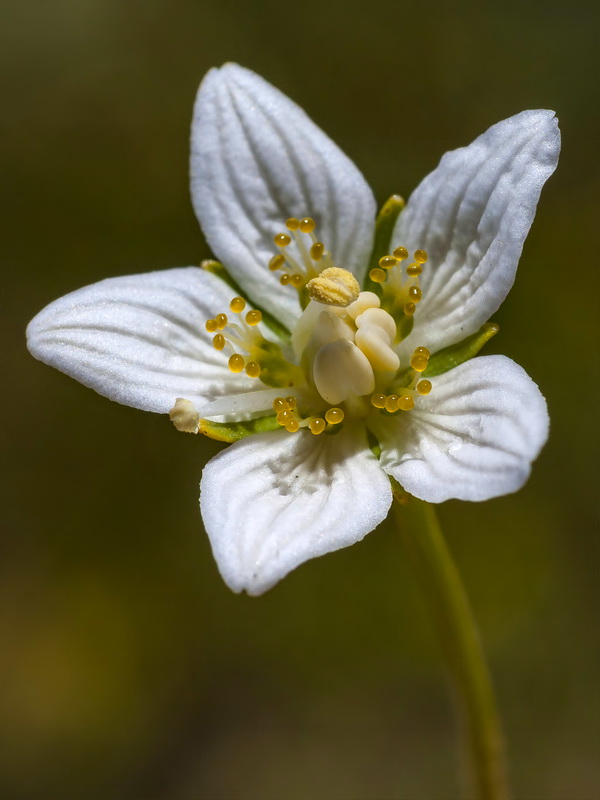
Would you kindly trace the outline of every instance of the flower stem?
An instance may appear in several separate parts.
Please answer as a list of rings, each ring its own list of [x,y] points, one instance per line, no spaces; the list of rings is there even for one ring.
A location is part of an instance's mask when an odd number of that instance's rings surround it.
[[[508,800],[510,794],[507,781],[502,732],[491,681],[477,629],[461,579],[445,542],[433,507],[428,503],[396,494],[395,513],[404,540],[431,607],[432,616],[457,692],[457,697],[466,728],[475,796],[479,800]]]

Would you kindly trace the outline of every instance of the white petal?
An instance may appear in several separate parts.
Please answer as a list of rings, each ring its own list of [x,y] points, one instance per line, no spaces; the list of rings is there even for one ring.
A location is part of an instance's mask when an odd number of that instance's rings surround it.
[[[391,492],[389,480],[368,448],[364,428],[352,429],[345,427],[336,434],[315,436],[306,431],[290,434],[285,431],[255,435],[230,446],[210,461],[204,470],[201,485],[201,511],[219,569],[226,583],[236,592],[244,590],[253,595],[262,594],[300,564],[307,560],[350,545],[360,540],[384,519],[391,503]]]
[[[190,400],[201,413],[204,402],[232,392],[239,393],[257,388],[257,383],[244,375],[234,375],[227,369],[227,356],[211,347],[211,335],[205,331],[204,321],[227,309],[233,292],[220,280],[199,268],[189,267],[108,279],[71,293],[50,304],[33,319],[27,328],[28,346],[35,357],[55,367],[107,397],[123,404],[154,412],[169,412],[178,397]]]
[[[460,340],[477,330],[501,304],[512,285],[523,244],[533,220],[542,186],[555,169],[560,149],[560,135],[553,111],[540,110],[523,112],[493,126],[469,146],[446,153],[437,168],[417,187],[400,217],[393,235],[394,246],[405,245],[411,252],[420,247],[428,252],[429,260],[424,266],[421,283],[424,297],[417,310],[411,342],[435,350]]]
[[[310,216],[317,221],[316,235],[332,253],[336,265],[352,268],[359,278],[363,276],[371,248],[376,207],[372,193],[358,169],[297,105],[259,76],[233,63],[209,72],[200,87],[195,105],[192,131],[191,188],[194,208],[212,250],[250,296],[290,326],[300,313],[296,290],[280,285],[278,276],[267,269],[268,262],[276,252],[272,238],[281,231],[287,218]]]
[[[384,469],[396,478],[407,491],[424,500],[437,503],[451,498],[479,501],[514,492],[522,486],[529,476],[531,464],[547,439],[549,422],[545,400],[537,387],[522,368],[504,356],[488,356],[474,359],[432,380],[433,388],[430,395],[418,399],[414,409],[398,417],[379,432],[382,450],[381,463]]]

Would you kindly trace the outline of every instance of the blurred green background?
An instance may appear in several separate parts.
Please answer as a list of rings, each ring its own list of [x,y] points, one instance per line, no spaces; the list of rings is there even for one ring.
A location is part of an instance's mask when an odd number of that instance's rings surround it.
[[[596,4],[533,2],[280,2],[220,0],[3,0],[0,63],[5,101],[2,117],[4,408],[1,433],[5,455],[0,605],[0,795],[11,800],[199,800],[444,800],[458,796],[453,714],[435,638],[398,534],[386,524],[353,548],[307,563],[260,599],[232,595],[218,576],[199,517],[197,498],[201,467],[220,445],[176,433],[168,419],[115,405],[29,357],[24,342],[25,323],[47,303],[73,289],[109,276],[191,264],[209,255],[188,201],[188,129],[196,87],[208,68],[231,59],[256,70],[299,102],[360,166],[381,203],[394,191],[407,195],[447,150],[467,143],[493,123],[526,108],[553,107],[560,117],[564,148],[559,170],[547,185],[523,255],[515,288],[495,318],[502,328],[486,352],[504,352],[525,366],[549,400],[552,434],[523,492],[483,504],[445,503],[439,515],[471,597],[493,672],[506,727],[516,797],[525,800],[596,800],[598,796],[598,669],[597,409],[591,399],[599,345],[596,300],[600,285],[592,234],[598,232],[598,117],[594,99]]]

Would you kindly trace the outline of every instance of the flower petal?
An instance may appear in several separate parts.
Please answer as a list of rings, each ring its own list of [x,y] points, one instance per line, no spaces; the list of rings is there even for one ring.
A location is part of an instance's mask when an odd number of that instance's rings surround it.
[[[230,446],[210,461],[204,470],[201,485],[201,511],[219,569],[226,583],[236,592],[245,590],[254,596],[263,593],[296,567],[307,560],[352,544],[361,539],[384,519],[391,503],[390,482],[368,447],[364,429],[344,427],[337,434],[315,436],[307,432],[291,434],[284,431],[256,435]]]
[[[295,103],[256,74],[235,64],[228,64],[208,73],[201,85],[196,100],[192,130],[191,187],[193,204],[205,235],[213,251],[248,294],[290,328],[301,312],[296,291],[279,283],[278,277],[266,268],[276,251],[272,238],[283,229],[287,217],[313,217],[317,223],[316,235],[332,253],[336,264],[352,268],[359,278],[363,276],[371,248],[376,207],[372,192],[356,167]]]
[[[408,492],[424,500],[437,503],[451,498],[479,501],[514,492],[522,486],[529,476],[531,463],[537,456],[547,438],[549,420],[545,401],[538,388],[520,366],[504,356],[488,356],[477,358],[431,380],[433,387],[430,395],[419,398],[414,409],[392,420],[378,431],[382,450],[381,464]]]
[[[560,134],[553,111],[534,110],[523,112],[493,126],[469,146],[445,154],[438,167],[416,188],[399,219],[392,238],[394,246],[403,245],[412,251],[421,247],[428,252],[429,260],[424,266],[421,283],[424,295],[417,312],[411,341],[435,350],[461,340],[478,329],[502,303],[513,283],[523,244],[533,220],[542,186],[556,168],[560,147]]]
[[[231,392],[251,391],[257,384],[244,375],[233,375],[228,369],[226,356],[214,350],[203,323],[228,307],[232,292],[221,280],[198,268],[188,267],[107,279],[69,294],[50,304],[33,319],[27,329],[28,347],[35,357],[55,367],[107,397],[123,404],[154,412],[168,412],[179,397],[189,400],[201,411],[207,401]]]

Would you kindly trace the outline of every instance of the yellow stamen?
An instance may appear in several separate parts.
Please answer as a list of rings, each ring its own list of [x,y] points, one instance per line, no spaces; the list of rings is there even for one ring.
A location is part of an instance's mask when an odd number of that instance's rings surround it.
[[[409,290],[409,295],[411,299],[414,303],[419,303],[422,298],[422,293],[421,289],[417,286],[412,286]]]
[[[404,247],[398,247],[393,250],[393,255],[396,259],[401,260],[405,260],[408,256],[408,252],[406,248]]]
[[[300,225],[299,219],[291,217],[293,218],[288,218],[286,221],[286,228],[291,231],[294,231],[298,229]]]
[[[403,310],[405,315],[410,316],[414,315],[415,311],[416,311],[416,307],[415,303],[411,302],[409,302],[404,305]]]
[[[262,313],[257,310],[252,310],[247,313],[245,318],[246,322],[250,326],[256,326],[261,322],[262,318]]]
[[[290,236],[284,233],[279,233],[274,238],[274,242],[276,246],[283,247],[287,247],[291,242]]]
[[[287,407],[292,410],[296,408],[296,397],[294,396],[287,396],[285,399],[286,404],[287,402]]]
[[[398,408],[398,404],[399,398],[397,395],[393,394],[386,398],[385,406],[385,410],[391,413],[395,412]]]
[[[415,404],[412,396],[408,395],[405,395],[400,397],[397,404],[399,409],[403,411],[408,411],[413,409]]]
[[[285,259],[283,255],[279,254],[273,256],[269,262],[269,268],[271,271],[275,271],[281,268],[285,263]]]
[[[255,361],[251,361],[246,364],[245,372],[248,376],[252,378],[259,378],[261,371],[260,365]]]
[[[279,412],[284,410],[288,410],[289,406],[285,398],[281,397],[277,397],[272,403],[272,407],[275,412]]]
[[[320,242],[315,242],[311,247],[309,252],[311,259],[317,262],[321,260],[323,256],[324,250],[324,244]]]
[[[226,314],[222,313],[221,313],[217,315],[215,319],[217,326],[218,330],[223,330],[227,325],[228,319]]]
[[[393,256],[387,255],[379,259],[379,267],[386,269],[390,269],[394,267],[398,263],[398,259]]]
[[[409,265],[406,270],[408,276],[415,277],[419,276],[422,272],[422,268],[421,264],[415,262]]]
[[[385,395],[381,394],[374,394],[371,398],[371,403],[376,409],[381,409],[385,408],[386,399],[387,399]]]
[[[280,283],[283,285],[288,285],[290,281],[290,275],[286,273],[284,273],[280,278]]]
[[[304,281],[304,276],[298,273],[296,273],[291,275],[290,279],[290,283],[296,288],[300,288],[302,285]]]
[[[306,217],[300,221],[299,225],[300,229],[303,233],[309,233],[313,231],[315,227],[315,221],[311,218]]]
[[[412,356],[410,363],[411,367],[417,372],[423,372],[427,368],[428,364],[428,359],[423,355],[416,354]]]
[[[376,283],[383,283],[386,279],[386,274],[384,270],[380,268],[375,268],[369,271],[369,276],[372,281]]]
[[[417,392],[422,395],[427,395],[431,392],[432,388],[432,383],[428,380],[424,379],[424,380],[419,381],[416,387]]]
[[[277,423],[284,426],[294,419],[294,411],[286,409],[279,412],[276,417]]]
[[[320,418],[313,418],[310,422],[308,427],[311,432],[316,435],[323,433],[326,427],[326,423],[324,419]]]
[[[414,254],[415,261],[416,261],[420,263],[425,263],[428,259],[428,255],[426,251],[421,249],[420,249],[414,252]]]
[[[330,424],[334,425],[338,424],[342,422],[344,418],[344,413],[342,409],[335,407],[327,410],[325,416],[325,420]]]
[[[234,354],[229,357],[228,363],[229,369],[234,373],[239,373],[243,370],[245,365],[245,361],[243,356],[239,354]]]
[[[205,327],[208,333],[214,333],[218,328],[216,320],[212,319],[206,320]]]
[[[213,347],[217,350],[223,350],[225,346],[226,342],[225,337],[221,334],[216,334],[213,338]]]
[[[246,305],[246,301],[241,297],[237,296],[232,299],[230,303],[230,310],[236,313],[240,313],[244,310]]]
[[[424,346],[420,346],[415,349],[414,354],[415,355],[422,355],[429,359],[431,354],[430,355],[430,351]]]
[[[287,431],[291,433],[297,432],[298,431],[300,426],[298,420],[294,419],[290,419],[285,426],[286,430]]]

